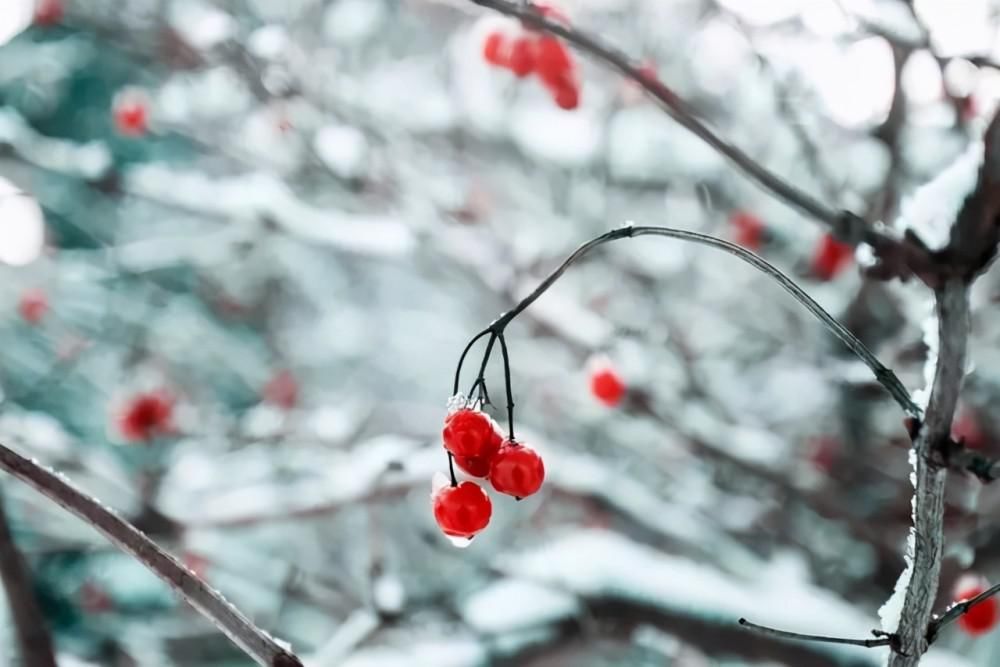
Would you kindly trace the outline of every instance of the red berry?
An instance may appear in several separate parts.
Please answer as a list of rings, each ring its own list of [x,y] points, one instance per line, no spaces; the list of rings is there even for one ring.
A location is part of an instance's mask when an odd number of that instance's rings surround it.
[[[289,411],[297,405],[299,389],[295,376],[287,369],[277,373],[267,382],[262,391],[263,397],[266,402]]]
[[[470,481],[465,481],[455,486],[445,486],[434,494],[432,498],[433,510],[436,521],[444,534],[449,536],[471,538],[488,525],[492,511],[492,505],[489,497],[479,485]]]
[[[148,441],[157,436],[170,433],[173,428],[171,422],[173,403],[172,398],[161,392],[138,394],[128,402],[119,418],[119,427],[122,434],[127,440],[135,442],[143,442]]]
[[[519,499],[529,496],[538,491],[544,480],[544,465],[540,456],[532,449],[517,443],[507,441],[500,449],[493,461],[490,471],[490,481],[496,491],[513,496]]]
[[[627,391],[627,387],[612,367],[602,367],[597,369],[592,373],[590,381],[591,389],[594,396],[601,402],[610,407],[613,407],[620,403]]]
[[[34,18],[35,25],[50,26],[58,23],[63,19],[64,9],[62,0],[37,0],[35,7]]]
[[[1000,619],[1000,604],[995,597],[991,597],[970,607],[958,620],[960,627],[968,634],[974,636],[980,635],[992,630]],[[984,584],[978,583],[966,584],[959,588],[955,596],[955,601],[960,602],[968,600],[977,596],[984,592],[987,588]]]
[[[492,462],[502,443],[503,437],[494,424],[494,430],[487,446],[479,456],[473,457],[464,457],[458,456],[454,457],[455,463],[464,471],[472,476],[484,478],[489,476],[490,469]]]
[[[140,136],[146,133],[148,129],[148,101],[144,93],[136,90],[126,90],[116,96],[113,106],[113,117],[116,129],[124,136]]]
[[[849,264],[854,252],[852,247],[835,239],[831,234],[824,234],[817,248],[812,261],[812,269],[815,276],[822,281],[829,281],[837,275]]]
[[[987,442],[987,437],[981,427],[973,412],[967,409],[963,409],[959,414],[952,426],[952,438],[963,441],[966,447],[973,449],[983,449]]]
[[[527,37],[518,37],[512,44],[510,48],[509,59],[509,66],[516,76],[522,78],[527,76],[536,69],[536,44],[534,39]]]
[[[483,412],[467,408],[463,408],[452,413],[446,418],[445,425],[442,433],[444,446],[447,450],[457,457],[470,458],[482,457],[490,451],[494,437],[494,428],[492,420]]]
[[[507,66],[507,57],[506,50],[507,45],[505,36],[500,32],[496,31],[489,34],[484,43],[483,52],[484,58],[488,63],[499,66]]]
[[[538,39],[535,51],[535,60],[536,70],[543,83],[552,89],[563,85],[571,78],[573,63],[567,48],[560,40],[550,35],[546,35]]]
[[[22,318],[28,323],[33,325],[39,323],[48,310],[48,302],[46,293],[42,290],[37,288],[27,290],[22,294],[18,306],[18,310]]]
[[[579,90],[575,84],[569,84],[561,87],[554,92],[554,99],[556,103],[561,109],[568,110],[572,110],[577,108],[579,104]]]
[[[766,228],[763,222],[757,217],[749,213],[741,211],[731,215],[730,222],[733,228],[734,240],[740,245],[751,250],[758,250],[762,245],[766,232]]]
[[[84,611],[95,614],[107,612],[114,608],[114,601],[102,587],[90,581],[85,581],[81,586],[78,592],[80,605]]]
[[[841,447],[839,442],[836,438],[828,436],[823,436],[814,439],[810,444],[810,449],[808,453],[808,459],[817,470],[824,473],[829,473],[839,457]]]

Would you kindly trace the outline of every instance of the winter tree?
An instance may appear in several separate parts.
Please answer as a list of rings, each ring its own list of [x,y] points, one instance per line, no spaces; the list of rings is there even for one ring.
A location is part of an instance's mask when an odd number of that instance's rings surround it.
[[[1000,547],[990,518],[1000,507],[993,479],[1000,477],[1000,362],[992,332],[1000,285],[990,268],[1000,240],[1000,6],[986,0],[292,0],[6,0],[0,8],[0,498],[0,565],[5,665],[502,666],[604,665],[983,666],[996,664]]]

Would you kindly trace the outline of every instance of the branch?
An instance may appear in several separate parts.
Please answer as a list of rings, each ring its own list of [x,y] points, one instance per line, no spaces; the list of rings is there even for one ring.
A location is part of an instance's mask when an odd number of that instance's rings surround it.
[[[927,648],[931,616],[938,589],[944,537],[944,495],[947,472],[943,451],[949,441],[951,426],[964,374],[969,323],[968,285],[962,280],[951,280],[935,293],[938,322],[939,350],[934,379],[924,421],[914,444],[916,459],[912,570],[897,630],[901,651],[890,655],[888,667],[916,667]]]
[[[806,634],[775,629],[750,622],[743,618],[739,618],[738,623],[752,631],[771,636],[794,640],[859,646],[869,648],[892,645],[896,640],[895,635],[876,630],[871,631],[875,638],[867,639],[858,639]]]
[[[456,388],[461,371],[461,366],[466,354],[474,342],[488,333],[499,335],[511,321],[526,309],[552,286],[572,264],[600,245],[621,239],[649,235],[678,239],[722,250],[746,262],[776,282],[819,320],[863,362],[870,368],[878,381],[907,414],[919,419],[922,411],[913,401],[905,387],[892,370],[883,365],[865,344],[807,294],[797,283],[764,259],[737,245],[705,234],[665,227],[643,226],[626,226],[605,233],[581,245],[533,291],[512,309],[502,315],[485,330],[477,334],[464,350],[456,371]]]
[[[17,636],[22,664],[34,667],[56,667],[56,661],[48,626],[32,586],[32,575],[23,556],[16,546],[2,501],[0,499],[0,574],[7,597]]]
[[[983,601],[1000,593],[1000,584],[997,584],[976,596],[970,599],[954,604],[942,615],[932,620],[927,631],[927,639],[928,643],[933,643],[936,639],[941,628],[945,627],[950,624],[969,611],[971,607]]]
[[[257,627],[217,592],[119,515],[79,490],[62,476],[47,469],[0,444],[0,468],[29,485],[101,532],[120,549],[134,557],[159,577],[189,604],[210,621],[253,660],[262,667],[302,667],[300,660],[292,653],[278,644],[272,637]]]
[[[518,19],[527,25],[562,38],[616,70],[637,84],[654,99],[679,123],[728,159],[746,176],[790,206],[831,228],[838,237],[855,245],[861,242],[871,245],[878,257],[888,259],[892,255],[892,263],[899,270],[899,264],[914,260],[913,254],[916,250],[868,225],[861,217],[850,211],[834,209],[783,179],[753,159],[739,148],[719,136],[697,117],[688,103],[655,77],[648,74],[624,52],[605,44],[596,37],[543,16],[528,2],[517,2],[513,0],[468,0],[475,4]]]

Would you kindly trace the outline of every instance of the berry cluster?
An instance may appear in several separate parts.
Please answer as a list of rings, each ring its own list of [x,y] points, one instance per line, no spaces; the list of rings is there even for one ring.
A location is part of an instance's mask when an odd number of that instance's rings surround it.
[[[496,30],[488,34],[483,45],[483,55],[486,61],[492,65],[510,70],[521,79],[535,73],[544,87],[550,92],[557,106],[566,110],[574,110],[579,106],[580,88],[575,64],[567,47],[556,37],[539,33],[523,26],[509,31]],[[548,18],[565,22],[565,16],[550,7],[536,6],[539,12]]]
[[[545,473],[542,458],[532,449],[503,436],[498,426],[488,415],[477,409],[462,407],[447,416],[443,431],[443,443],[451,458],[462,470],[474,477],[488,478],[495,491],[520,499],[536,493],[542,485]],[[474,481],[457,482],[453,474],[451,484],[435,491],[432,498],[434,516],[443,533],[451,537],[471,539],[488,525],[492,512],[492,503],[485,490]]]

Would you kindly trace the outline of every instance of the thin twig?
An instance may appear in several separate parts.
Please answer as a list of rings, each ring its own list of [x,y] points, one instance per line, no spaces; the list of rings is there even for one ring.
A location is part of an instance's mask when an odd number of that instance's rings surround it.
[[[997,584],[976,596],[967,600],[952,605],[945,613],[931,621],[927,633],[927,639],[928,643],[933,643],[937,637],[940,630],[950,624],[969,611],[971,607],[983,601],[1000,593],[1000,584]]]
[[[738,622],[741,626],[762,634],[788,639],[824,643],[841,644],[859,646],[868,648],[893,645],[895,635],[872,630],[876,638],[866,639],[858,639],[806,634],[781,630],[759,625],[748,621],[744,618],[740,618]]]
[[[0,574],[9,604],[11,614],[16,633],[22,664],[34,667],[56,667],[56,661],[51,637],[45,617],[41,609],[32,584],[33,577],[25,560],[14,540],[2,499],[0,497]]]
[[[712,236],[689,231],[657,226],[626,226],[605,233],[581,245],[534,290],[512,309],[502,315],[486,329],[501,334],[508,324],[550,288],[572,264],[600,245],[621,239],[649,235],[667,237],[691,242],[725,251],[749,264],[775,281],[818,319],[864,363],[870,368],[878,381],[906,413],[918,419],[922,417],[921,410],[913,401],[905,387],[892,370],[883,365],[864,343],[806,293],[797,283],[767,261],[740,246]]]
[[[0,444],[0,468],[29,485],[97,529],[119,548],[134,557],[159,577],[189,604],[203,615],[258,664],[267,667],[302,667],[300,660],[290,651],[279,645],[270,635],[258,628],[221,595],[127,521],[95,499],[81,492],[66,479]]]

